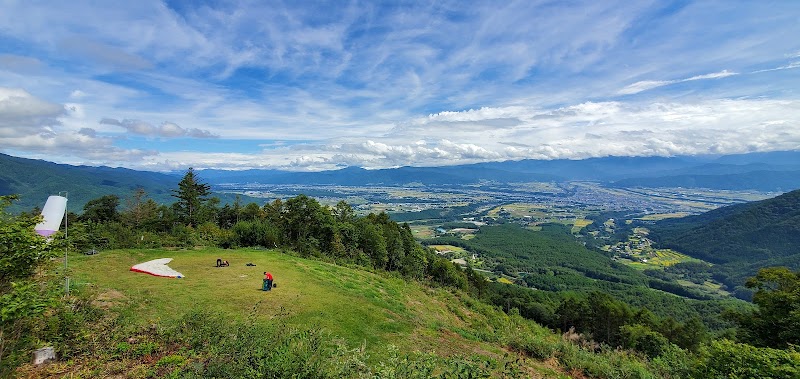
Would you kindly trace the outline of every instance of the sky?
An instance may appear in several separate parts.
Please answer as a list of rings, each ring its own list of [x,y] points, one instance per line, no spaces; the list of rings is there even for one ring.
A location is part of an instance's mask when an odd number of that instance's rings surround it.
[[[669,0],[509,1],[126,1],[32,1],[0,0],[0,153],[70,164],[120,167],[156,171],[194,169],[269,169],[315,171],[355,166],[373,169],[404,166],[438,166],[522,159],[579,159],[609,156],[666,156],[800,150],[800,1]]]

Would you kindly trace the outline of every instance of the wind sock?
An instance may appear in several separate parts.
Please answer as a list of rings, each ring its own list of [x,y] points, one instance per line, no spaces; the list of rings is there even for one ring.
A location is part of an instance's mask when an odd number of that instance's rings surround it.
[[[34,229],[37,233],[45,237],[48,237],[58,231],[64,216],[67,204],[67,198],[60,196],[49,196],[45,205],[42,211],[43,221],[36,225]]]

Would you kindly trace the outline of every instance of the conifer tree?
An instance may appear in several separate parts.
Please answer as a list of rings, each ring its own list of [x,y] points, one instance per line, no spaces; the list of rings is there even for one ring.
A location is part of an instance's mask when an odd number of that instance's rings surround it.
[[[198,215],[203,202],[205,202],[210,192],[210,185],[200,182],[198,177],[194,173],[193,168],[189,168],[184,176],[178,185],[178,189],[173,191],[173,196],[179,200],[173,205],[180,220],[188,225],[198,225]]]

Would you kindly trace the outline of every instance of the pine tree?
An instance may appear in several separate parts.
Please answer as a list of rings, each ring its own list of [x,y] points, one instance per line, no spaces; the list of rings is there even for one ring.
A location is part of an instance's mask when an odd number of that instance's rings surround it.
[[[184,176],[178,185],[178,189],[173,191],[173,196],[178,199],[174,206],[180,220],[189,226],[198,224],[198,214],[202,205],[206,201],[210,191],[210,185],[200,182],[198,177],[194,173],[193,168],[189,168]]]

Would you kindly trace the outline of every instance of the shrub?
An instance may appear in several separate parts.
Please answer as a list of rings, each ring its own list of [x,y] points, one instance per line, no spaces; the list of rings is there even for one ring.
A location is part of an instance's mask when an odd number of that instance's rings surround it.
[[[776,379],[785,378],[800,378],[800,352],[794,349],[786,350],[781,350],[769,348],[758,348],[750,345],[724,340],[719,340],[702,347],[700,353],[700,360],[695,369],[695,377],[712,378],[771,378]]]

